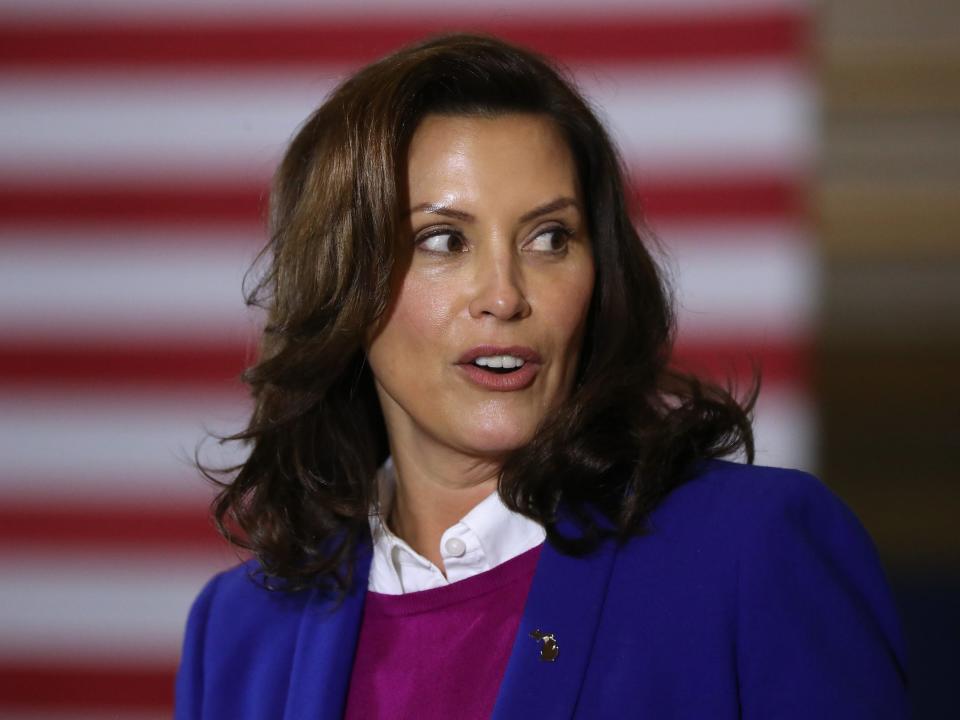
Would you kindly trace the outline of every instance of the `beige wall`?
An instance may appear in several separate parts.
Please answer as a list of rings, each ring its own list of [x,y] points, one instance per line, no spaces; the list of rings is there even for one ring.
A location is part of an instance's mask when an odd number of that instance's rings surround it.
[[[956,0],[831,0],[818,6],[817,53],[822,85],[822,150],[812,202],[819,229],[824,267],[822,325],[816,365],[822,424],[821,467],[824,479],[856,509],[893,569],[935,566],[960,571],[960,204],[960,3]]]

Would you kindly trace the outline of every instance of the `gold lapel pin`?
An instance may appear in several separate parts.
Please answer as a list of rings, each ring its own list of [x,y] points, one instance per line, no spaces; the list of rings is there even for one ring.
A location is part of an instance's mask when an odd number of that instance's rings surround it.
[[[546,633],[537,628],[529,636],[541,642],[540,659],[547,662],[552,662],[556,661],[559,655],[559,647],[554,633]]]

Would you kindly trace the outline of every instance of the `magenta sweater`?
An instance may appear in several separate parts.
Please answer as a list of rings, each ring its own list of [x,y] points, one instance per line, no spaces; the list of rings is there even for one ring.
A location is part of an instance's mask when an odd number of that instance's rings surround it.
[[[542,545],[532,549],[488,571],[444,587],[400,595],[367,592],[345,715],[349,720],[379,718],[489,718],[491,714],[512,647]],[[531,639],[531,652],[537,652],[537,644]]]

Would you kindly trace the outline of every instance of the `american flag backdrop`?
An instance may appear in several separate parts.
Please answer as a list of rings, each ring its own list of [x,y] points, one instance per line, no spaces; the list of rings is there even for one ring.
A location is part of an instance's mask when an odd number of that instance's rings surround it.
[[[345,72],[408,42],[440,30],[485,30],[543,51],[568,66],[614,132],[661,245],[680,311],[679,361],[722,376],[763,368],[764,386],[757,414],[759,462],[812,468],[815,463],[815,426],[808,363],[817,303],[817,260],[804,205],[815,140],[815,89],[809,60],[810,6],[806,0],[527,0],[500,4],[461,0],[338,2],[334,0],[0,0],[0,718],[147,718],[168,716],[182,629],[190,602],[210,574],[236,560],[216,538],[206,514],[211,491],[189,462],[205,430],[237,430],[250,407],[237,376],[254,351],[257,321],[241,302],[242,275],[263,241],[267,179],[292,133]],[[238,451],[212,448],[206,457],[236,458]]]

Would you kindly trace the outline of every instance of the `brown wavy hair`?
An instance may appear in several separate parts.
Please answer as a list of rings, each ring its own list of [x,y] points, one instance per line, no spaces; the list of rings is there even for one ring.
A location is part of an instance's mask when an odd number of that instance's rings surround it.
[[[608,535],[623,539],[644,532],[647,515],[671,490],[690,476],[696,461],[743,450],[752,463],[751,413],[758,382],[741,405],[729,391],[670,368],[674,324],[669,294],[647,246],[655,240],[645,227],[633,225],[619,158],[607,132],[570,80],[542,57],[492,37],[459,34],[436,37],[403,49],[365,67],[339,85],[295,135],[275,175],[270,196],[269,242],[260,255],[261,271],[246,300],[268,312],[258,361],[243,373],[256,405],[246,429],[222,440],[244,442],[250,449],[245,463],[220,471],[200,467],[220,487],[212,508],[217,527],[230,542],[255,554],[268,585],[291,590],[325,584],[342,593],[352,585],[353,558],[369,540],[368,514],[375,495],[374,475],[388,455],[387,433],[362,346],[365,333],[389,307],[395,254],[405,196],[401,185],[410,137],[426,114],[497,116],[506,113],[533,113],[553,119],[572,149],[584,200],[597,275],[572,394],[540,424],[531,442],[508,454],[497,487],[507,506],[544,525],[549,541],[565,553],[586,553]],[[575,532],[559,533],[560,514],[572,520]]]

